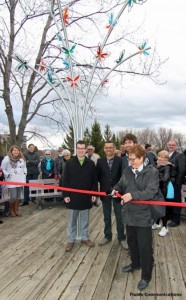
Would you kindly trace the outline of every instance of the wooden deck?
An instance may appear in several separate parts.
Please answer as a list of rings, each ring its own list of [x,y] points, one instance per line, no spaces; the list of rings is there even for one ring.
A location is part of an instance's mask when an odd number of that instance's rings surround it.
[[[95,240],[96,246],[90,249],[86,246],[77,241],[71,253],[65,253],[63,244],[66,240],[66,233],[67,211],[63,206],[48,208],[39,211],[36,204],[31,204],[22,208],[23,217],[19,218],[3,218],[4,224],[0,225],[0,300],[50,299],[49,300],[65,299],[89,300],[87,299],[100,300],[109,299],[124,300],[133,299],[137,300],[142,299],[164,299],[186,300],[186,219],[182,220],[181,226],[171,229],[169,234],[164,238],[159,237],[156,230],[154,236],[155,265],[152,280],[147,289],[140,294],[136,287],[140,277],[140,271],[137,271],[132,274],[125,274],[121,272],[122,266],[130,263],[130,259],[127,255],[127,251],[122,249],[117,240],[115,232],[115,221],[113,216],[114,239],[111,243],[102,247],[98,247],[98,242],[103,236],[103,226],[102,209],[94,207],[91,211],[90,218],[90,225],[91,239]],[[175,297],[169,294],[180,294]]]

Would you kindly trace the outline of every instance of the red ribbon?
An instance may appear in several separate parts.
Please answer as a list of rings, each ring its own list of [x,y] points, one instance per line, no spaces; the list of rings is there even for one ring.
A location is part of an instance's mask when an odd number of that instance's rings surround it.
[[[0,185],[11,185],[26,186],[39,187],[43,189],[52,189],[64,191],[80,193],[84,194],[88,194],[100,196],[108,196],[105,192],[101,192],[88,190],[83,190],[71,188],[62,187],[53,185],[48,185],[31,183],[13,182],[0,181]],[[186,207],[186,203],[161,201],[145,200],[132,200],[132,203],[138,204],[142,204],[166,206]],[[115,195],[119,198],[121,198],[121,195],[118,193]]]

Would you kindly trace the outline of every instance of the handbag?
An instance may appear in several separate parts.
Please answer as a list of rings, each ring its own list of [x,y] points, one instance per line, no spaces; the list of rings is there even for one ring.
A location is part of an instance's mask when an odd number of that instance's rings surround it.
[[[174,199],[174,189],[173,185],[171,181],[169,181],[167,185],[167,193],[166,198],[169,199]]]

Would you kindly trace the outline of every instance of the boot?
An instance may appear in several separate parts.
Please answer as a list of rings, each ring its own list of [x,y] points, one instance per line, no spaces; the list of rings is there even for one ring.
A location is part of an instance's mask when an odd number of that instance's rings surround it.
[[[9,202],[10,216],[12,217],[16,217],[15,210],[15,202]]]
[[[22,215],[19,211],[19,206],[20,200],[16,200],[15,205],[15,215],[18,216],[22,216]]]

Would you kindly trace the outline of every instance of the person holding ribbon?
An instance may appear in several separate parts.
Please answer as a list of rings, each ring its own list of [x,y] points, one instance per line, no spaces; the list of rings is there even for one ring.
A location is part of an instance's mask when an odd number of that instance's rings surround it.
[[[12,182],[25,183],[26,181],[26,176],[27,172],[26,163],[23,155],[20,148],[15,145],[10,148],[10,150],[8,154],[3,160],[1,165],[2,169],[5,179],[6,182]],[[10,214],[11,217],[21,216],[21,214],[19,211],[19,204],[21,196],[23,192],[23,188],[20,184],[16,185],[11,185],[7,184],[7,187],[9,191],[10,198],[9,202]]]
[[[127,236],[127,240],[131,256],[131,264],[123,267],[122,272],[132,272],[141,268],[141,279],[136,287],[140,290],[142,290],[146,288],[151,279],[153,262],[152,245],[152,218],[150,205],[144,204],[134,204],[131,200],[141,200],[149,200],[158,199],[159,183],[158,170],[151,165],[144,165],[144,162],[146,155],[144,148],[139,144],[135,144],[130,149],[128,153],[128,158],[130,162],[130,166],[125,169],[119,182],[114,187],[112,193],[113,197],[118,192],[123,195],[121,196],[123,208],[122,212],[123,216],[123,221],[126,225]]]

